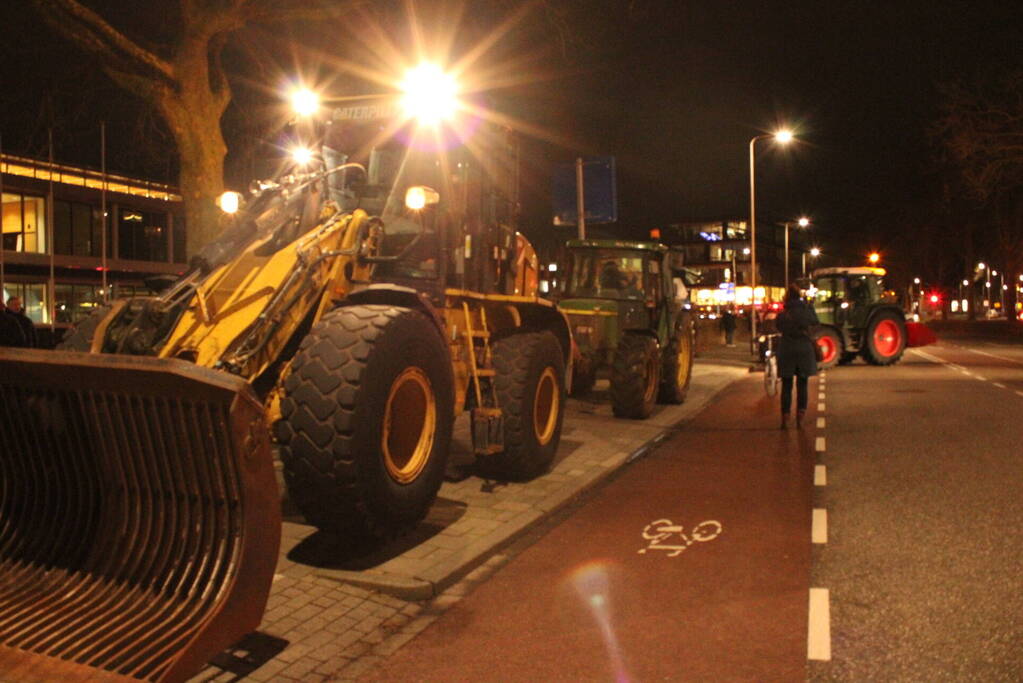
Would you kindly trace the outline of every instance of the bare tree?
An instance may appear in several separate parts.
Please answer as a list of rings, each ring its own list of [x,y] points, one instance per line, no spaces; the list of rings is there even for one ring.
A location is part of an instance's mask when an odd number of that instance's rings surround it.
[[[228,38],[248,25],[337,17],[363,3],[357,0],[326,4],[300,0],[178,0],[178,19],[168,43],[161,48],[148,47],[115,28],[109,21],[77,0],[31,0],[40,15],[53,30],[99,60],[102,69],[117,85],[143,99],[162,117],[174,138],[180,161],[179,184],[184,201],[190,255],[219,232],[219,216],[214,199],[222,192],[227,146],[219,123],[233,96],[221,58]]]
[[[976,236],[994,252],[987,258],[1014,279],[1023,271],[1023,73],[1013,73],[988,82],[970,85],[954,84],[943,86],[944,99],[941,113],[933,131],[939,143],[945,165],[952,169],[960,187],[987,227]],[[1010,292],[1015,292],[1015,286],[1010,286]]]

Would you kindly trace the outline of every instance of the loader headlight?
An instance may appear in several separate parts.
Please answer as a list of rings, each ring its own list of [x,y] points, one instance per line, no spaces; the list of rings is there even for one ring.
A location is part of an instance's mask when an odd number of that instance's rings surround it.
[[[401,103],[407,115],[425,125],[434,125],[451,117],[456,112],[458,86],[453,76],[443,72],[436,64],[424,63],[409,70],[400,86],[403,93]]]
[[[295,146],[290,152],[292,160],[299,166],[306,166],[312,161],[314,154],[312,150],[303,146]]]
[[[241,202],[241,196],[239,193],[232,191],[226,191],[220,195],[217,201],[219,208],[226,213],[233,214],[239,210]]]
[[[320,106],[320,99],[318,95],[307,88],[297,88],[290,95],[291,104],[294,112],[300,116],[309,116],[316,113]]]
[[[439,204],[440,194],[431,188],[424,186],[412,186],[406,191],[405,202],[407,208],[418,211],[430,205]]]

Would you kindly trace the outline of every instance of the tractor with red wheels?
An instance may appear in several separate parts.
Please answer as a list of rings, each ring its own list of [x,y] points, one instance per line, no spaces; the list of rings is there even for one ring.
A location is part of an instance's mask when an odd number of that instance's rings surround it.
[[[812,274],[810,288],[816,313],[821,325],[815,340],[821,352],[819,365],[823,368],[852,362],[858,355],[873,365],[889,365],[898,362],[908,344],[907,322],[898,302],[886,295],[882,279],[886,271],[877,267],[833,267],[815,270]]]

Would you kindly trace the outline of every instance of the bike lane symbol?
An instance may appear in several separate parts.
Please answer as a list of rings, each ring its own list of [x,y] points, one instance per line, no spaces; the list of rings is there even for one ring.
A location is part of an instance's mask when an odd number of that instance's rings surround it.
[[[644,554],[649,550],[659,550],[667,552],[667,557],[676,557],[695,542],[704,542],[712,540],[722,533],[723,529],[721,523],[715,520],[706,520],[696,525],[687,535],[682,526],[673,524],[671,520],[665,519],[660,519],[646,525],[641,536],[649,542],[647,546],[639,550],[638,554]]]

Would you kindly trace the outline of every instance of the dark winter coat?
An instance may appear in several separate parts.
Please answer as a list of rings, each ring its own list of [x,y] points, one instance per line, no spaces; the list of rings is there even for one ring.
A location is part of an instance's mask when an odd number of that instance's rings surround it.
[[[0,310],[0,346],[21,347],[25,347],[27,343],[24,333],[16,317],[5,309]]]
[[[793,376],[808,377],[817,374],[817,365],[814,347],[814,334],[819,321],[814,310],[810,304],[800,299],[788,299],[785,304],[785,308],[775,319],[776,326],[781,335],[777,350],[779,377],[789,377]]]
[[[21,328],[25,339],[25,345],[29,347],[35,347],[37,344],[37,337],[34,324],[30,318],[25,314],[23,310],[15,313],[8,308],[7,313],[13,317],[17,321]]]

